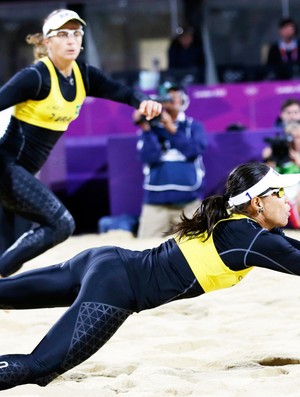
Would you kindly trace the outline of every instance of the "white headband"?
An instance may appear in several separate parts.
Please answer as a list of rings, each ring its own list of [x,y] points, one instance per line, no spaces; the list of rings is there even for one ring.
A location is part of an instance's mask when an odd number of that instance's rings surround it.
[[[300,174],[279,174],[273,169],[271,167],[267,174],[258,182],[250,188],[234,197],[230,197],[228,202],[230,206],[237,206],[244,203],[250,201],[253,197],[258,196],[264,192],[271,188],[283,188],[291,186],[296,184],[300,182]]]

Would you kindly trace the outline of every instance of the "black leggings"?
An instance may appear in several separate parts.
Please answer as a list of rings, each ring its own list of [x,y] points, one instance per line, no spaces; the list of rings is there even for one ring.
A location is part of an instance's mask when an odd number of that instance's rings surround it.
[[[0,275],[7,276],[15,272],[20,269],[23,263],[37,256],[52,247],[65,240],[74,232],[75,224],[71,215],[65,207],[47,187],[31,174],[22,167],[12,163],[7,163],[3,165],[0,160],[0,203],[7,209],[39,225],[25,233],[10,247],[0,257]]]
[[[29,383],[45,386],[60,374],[72,368],[87,359],[109,340],[119,327],[136,308],[135,298],[131,289],[125,267],[115,248],[111,247],[103,247],[82,252],[70,260],[62,264],[25,272],[9,278],[0,279],[0,304],[2,308],[26,309],[30,308],[63,307],[70,306],[37,346],[30,355],[18,354],[0,356],[0,390],[8,389],[18,385]]]

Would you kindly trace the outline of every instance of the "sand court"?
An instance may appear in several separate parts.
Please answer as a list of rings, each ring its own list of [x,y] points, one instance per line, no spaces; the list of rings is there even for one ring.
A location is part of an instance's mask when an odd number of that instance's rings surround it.
[[[85,362],[64,374],[44,388],[33,385],[25,385],[1,392],[5,396],[40,397],[100,397],[170,397],[174,396],[219,397],[284,397],[299,397],[300,383],[300,278],[263,269],[255,269],[236,287],[207,294],[201,297],[171,303],[155,309],[132,315],[105,346]],[[0,353],[30,353],[51,326],[65,310],[64,308],[0,312],[1,323],[0,332]],[[130,233],[116,231],[101,235],[74,236],[23,266],[22,270],[59,263],[87,248],[111,244],[139,250],[158,245],[163,239],[135,239]],[[300,239],[300,232],[287,230],[286,234]]]

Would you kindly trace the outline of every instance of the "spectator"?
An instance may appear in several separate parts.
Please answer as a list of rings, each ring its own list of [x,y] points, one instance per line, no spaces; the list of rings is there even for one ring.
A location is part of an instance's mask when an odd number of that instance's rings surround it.
[[[290,122],[286,127],[285,131],[287,135],[287,136],[291,138],[288,140],[289,144],[289,156],[292,163],[289,174],[290,173],[300,173],[300,122]]]
[[[266,140],[270,145],[264,148],[262,154],[263,160],[273,167],[276,167],[278,162],[285,161],[286,151],[281,152],[282,147],[280,143],[281,138],[285,139],[285,129],[288,124],[292,122],[300,122],[300,100],[293,98],[288,98],[282,103],[279,116],[275,119],[275,127],[279,127],[282,128],[282,132],[277,132],[274,140],[273,138]],[[274,148],[276,153],[273,153]]]
[[[282,174],[300,172],[300,144],[298,135],[299,131],[298,126],[300,127],[300,100],[293,98],[288,98],[281,105],[280,113],[275,122],[275,127],[279,127],[283,130],[276,133],[275,137],[265,140],[270,144],[263,149],[262,155],[264,162],[275,169]],[[287,195],[291,208],[291,215],[289,225],[294,228],[300,228],[300,186],[297,185],[287,190]]]
[[[174,70],[186,72],[191,72],[195,74],[198,80],[203,79],[204,74],[205,60],[203,49],[202,42],[196,37],[192,28],[183,29],[179,27],[178,33],[172,40],[169,47],[168,52],[168,65],[169,69]]]
[[[160,120],[146,122],[137,110],[134,114],[134,120],[142,129],[138,142],[138,151],[144,166],[144,201],[138,231],[138,237],[143,238],[147,237],[162,236],[172,223],[178,221],[183,210],[187,216],[191,216],[200,204],[200,195],[205,171],[202,160],[202,155],[207,145],[205,132],[202,124],[185,115],[185,110],[189,102],[189,98],[182,87],[169,83],[165,83],[162,88],[167,98],[157,98],[164,102],[162,114]]]
[[[280,111],[280,114],[275,121],[275,126],[278,127],[284,127],[290,122],[300,122],[300,100],[293,98],[288,98],[282,103]]]
[[[284,135],[274,137],[268,140],[270,144],[271,154],[266,161],[269,165],[276,169],[281,174],[291,174],[300,173],[300,122],[295,121],[291,121],[285,125]],[[296,228],[300,228],[300,184],[297,184],[286,189],[286,193],[291,209],[291,214],[289,226]]]
[[[290,18],[285,18],[280,21],[279,26],[279,37],[277,41],[271,44],[268,54],[267,59],[267,65],[274,68],[275,73],[277,78],[282,78],[284,79],[291,78],[295,72],[298,72],[298,68],[300,64],[300,44],[299,40],[297,36],[297,26],[295,22]]]
[[[288,156],[288,160],[277,169],[282,174],[289,174],[300,173],[300,122],[291,122],[286,126],[285,131],[287,138]],[[300,219],[300,183],[291,187],[287,188],[286,193],[291,203],[296,206]],[[300,220],[299,222],[298,228],[300,225]]]

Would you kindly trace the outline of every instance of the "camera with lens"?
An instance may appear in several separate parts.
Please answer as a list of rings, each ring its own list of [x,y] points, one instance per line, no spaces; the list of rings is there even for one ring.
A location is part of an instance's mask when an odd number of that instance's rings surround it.
[[[276,165],[280,166],[281,165],[289,161],[291,161],[289,154],[290,149],[293,147],[293,138],[292,136],[288,134],[284,135],[279,134],[272,138],[265,138],[264,141],[270,145],[272,151],[272,155],[270,156],[270,160],[276,161]]]
[[[141,115],[139,119],[135,120],[134,124],[137,125],[139,125],[145,122],[149,123],[149,124],[151,127],[158,126],[161,120],[161,114],[157,116],[150,120],[146,120],[146,117],[142,115]],[[151,98],[151,99],[156,101],[162,104],[168,103],[172,103],[173,101],[172,97],[170,94],[167,94],[163,95],[159,95],[161,96],[156,95],[152,95]]]

